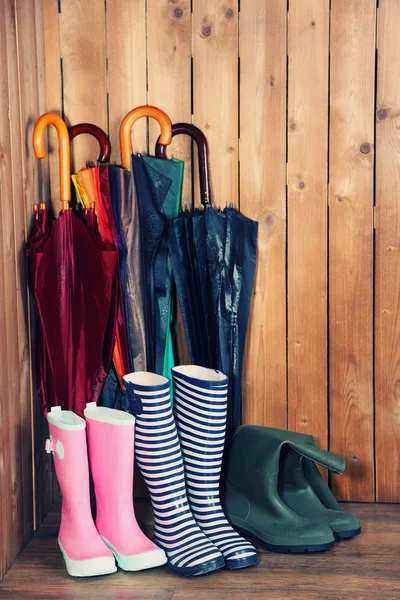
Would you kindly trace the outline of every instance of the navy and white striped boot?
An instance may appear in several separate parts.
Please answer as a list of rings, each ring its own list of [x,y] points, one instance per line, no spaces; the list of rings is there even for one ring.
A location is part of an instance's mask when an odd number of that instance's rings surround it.
[[[220,551],[203,533],[194,519],[187,499],[182,456],[170,400],[170,381],[162,376],[145,372],[134,372],[123,377],[129,405],[128,411],[136,415],[135,458],[149,490],[154,513],[154,542],[167,553],[170,568],[178,574],[188,576],[201,575],[224,567],[224,558]]]
[[[197,522],[204,533],[221,551],[225,559],[225,568],[234,569],[252,566],[258,562],[255,548],[232,528],[226,518],[221,506],[219,496],[219,486],[226,426],[228,378],[223,374],[215,370],[196,366],[179,366],[172,369],[174,393],[174,412],[184,460],[186,487],[190,506]]]

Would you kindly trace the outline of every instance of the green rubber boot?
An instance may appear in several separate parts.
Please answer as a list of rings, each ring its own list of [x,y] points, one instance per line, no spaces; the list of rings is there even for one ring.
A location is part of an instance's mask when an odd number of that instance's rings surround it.
[[[361,531],[360,522],[354,514],[342,511],[314,462],[293,449],[287,444],[282,452],[281,459],[282,468],[278,480],[278,489],[281,499],[293,510],[304,517],[312,519],[329,526],[337,539],[347,539],[358,535]],[[301,443],[308,443],[316,447],[316,440],[311,436],[289,432],[281,431],[281,435],[287,439],[296,440]],[[344,469],[332,469],[336,472],[343,472]]]
[[[328,550],[333,546],[334,536],[330,527],[324,523],[318,523],[299,514],[291,509],[281,498],[278,491],[279,472],[282,467],[281,462],[282,451],[287,445],[303,456],[339,472],[344,469],[344,462],[342,458],[320,450],[307,439],[303,442],[290,440],[289,436],[280,437],[281,431],[259,426],[244,425],[237,430],[233,438],[227,467],[224,503],[225,513],[229,521],[239,530],[255,535],[269,550],[277,552],[314,552]]]

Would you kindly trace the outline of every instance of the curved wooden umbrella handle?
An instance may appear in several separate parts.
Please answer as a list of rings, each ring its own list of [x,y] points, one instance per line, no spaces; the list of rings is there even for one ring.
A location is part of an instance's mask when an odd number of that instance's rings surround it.
[[[208,144],[205,136],[201,130],[193,124],[185,123],[177,123],[172,126],[172,137],[182,134],[190,136],[195,142],[197,146],[198,152],[199,176],[201,203],[205,206],[212,205],[212,199],[209,173]],[[158,158],[167,159],[166,147],[160,144],[160,138],[156,144],[155,153]]]
[[[91,135],[96,138],[100,146],[100,153],[98,157],[98,162],[105,163],[109,162],[111,154],[111,144],[110,140],[105,132],[99,127],[93,124],[87,123],[81,123],[68,128],[70,142],[77,136],[83,134],[87,134]]]
[[[60,198],[62,205],[62,210],[68,210],[71,197],[70,190],[70,145],[67,127],[62,119],[55,113],[50,112],[42,115],[37,121],[34,128],[32,138],[35,155],[38,158],[45,158],[47,154],[44,141],[44,133],[47,126],[51,124],[55,126],[58,135],[59,151],[60,185]]]
[[[130,155],[132,154],[131,135],[131,130],[135,122],[142,117],[151,117],[158,121],[161,129],[161,134],[158,142],[162,145],[168,145],[171,143],[172,135],[172,128],[170,119],[165,112],[153,106],[144,105],[131,110],[124,118],[120,127],[120,144],[122,161],[122,165],[124,168],[129,170],[130,164]]]

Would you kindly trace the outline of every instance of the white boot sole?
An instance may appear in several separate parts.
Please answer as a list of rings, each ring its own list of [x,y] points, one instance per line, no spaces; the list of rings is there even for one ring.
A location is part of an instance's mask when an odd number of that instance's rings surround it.
[[[114,558],[112,557],[102,557],[80,560],[74,560],[68,557],[60,542],[58,541],[59,546],[65,562],[67,573],[73,577],[88,577],[104,575],[115,573],[117,569]]]
[[[102,536],[103,540],[113,554],[119,567],[123,570],[128,571],[139,571],[154,568],[166,564],[168,560],[163,549],[154,550],[134,555],[130,555],[128,556],[120,554],[110,542]]]

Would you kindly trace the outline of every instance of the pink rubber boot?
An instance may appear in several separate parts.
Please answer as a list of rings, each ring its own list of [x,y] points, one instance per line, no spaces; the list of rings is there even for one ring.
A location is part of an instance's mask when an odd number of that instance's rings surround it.
[[[47,416],[49,425],[50,437],[46,442],[46,451],[53,454],[55,468],[62,495],[62,503],[61,520],[58,538],[59,547],[63,555],[68,573],[72,576],[79,577],[85,577],[112,573],[117,570],[113,556],[101,538],[93,521],[90,505],[89,476],[85,428],[86,424],[84,420],[71,411],[61,410],[61,407],[52,407]]]
[[[96,526],[103,539],[114,555],[120,568],[129,571],[137,571],[164,565],[167,561],[165,553],[144,535],[137,523],[133,506],[134,440],[135,418],[126,412],[104,407],[97,407],[95,403],[88,403],[84,412],[87,424],[87,428],[90,464],[96,495]]]

